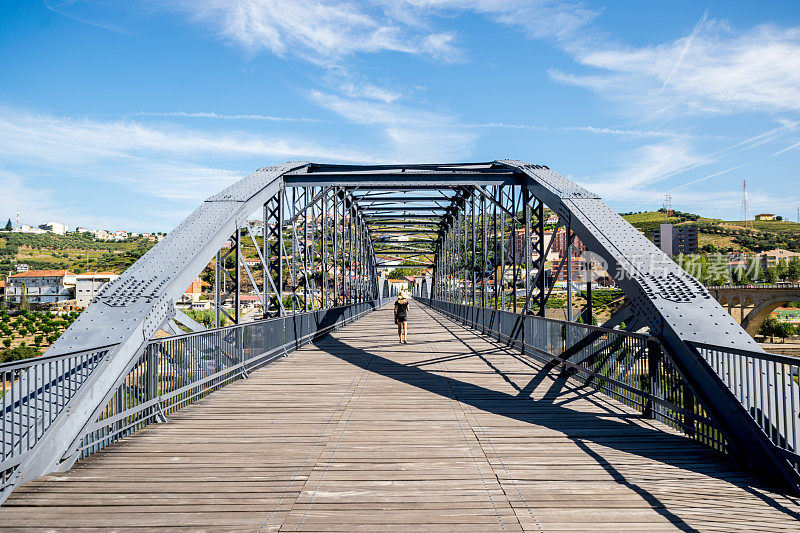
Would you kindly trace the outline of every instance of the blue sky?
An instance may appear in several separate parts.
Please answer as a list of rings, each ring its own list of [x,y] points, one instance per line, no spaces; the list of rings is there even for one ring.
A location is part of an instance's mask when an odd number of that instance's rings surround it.
[[[331,162],[423,162],[478,161],[509,158],[544,164],[597,192],[619,211],[658,209],[669,192],[675,209],[728,218],[739,217],[742,180],[747,179],[752,212],[774,212],[795,220],[800,198],[800,5],[795,1],[698,1],[405,0],[337,1],[333,0],[19,1],[0,1],[0,218],[12,217],[19,208],[24,222],[62,221],[72,226],[166,232],[209,195],[260,166],[297,159]]]

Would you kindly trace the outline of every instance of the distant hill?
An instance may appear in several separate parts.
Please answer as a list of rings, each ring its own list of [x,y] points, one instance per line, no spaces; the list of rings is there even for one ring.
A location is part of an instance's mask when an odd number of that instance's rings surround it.
[[[726,252],[730,251],[750,253],[779,248],[800,252],[800,225],[796,222],[784,221],[727,221],[720,219],[707,218],[691,213],[673,212],[674,216],[666,217],[663,211],[655,212],[625,213],[621,215],[636,228],[642,230],[649,239],[653,240],[653,232],[660,223],[668,222],[677,225],[696,225],[699,229],[699,244],[702,250],[712,252],[717,251]]]
[[[4,279],[8,274],[16,271],[16,264],[27,264],[30,269],[67,269],[75,273],[81,273],[87,271],[105,271],[120,273],[133,263],[156,243],[143,238],[133,238],[118,242],[96,241],[92,235],[84,233],[71,233],[60,235],[50,233],[42,234],[26,234],[6,232],[0,232],[0,279]]]

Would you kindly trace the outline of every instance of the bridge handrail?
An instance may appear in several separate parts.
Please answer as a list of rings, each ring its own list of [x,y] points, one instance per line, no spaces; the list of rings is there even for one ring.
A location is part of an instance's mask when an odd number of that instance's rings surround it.
[[[724,436],[693,393],[663,345],[656,337],[547,318],[436,300],[431,300],[431,307],[465,324],[515,346],[546,363],[561,365],[589,385],[719,451],[725,452],[727,447]],[[800,397],[796,379],[800,379],[800,358],[689,341],[699,357],[703,358],[742,404],[752,406],[749,413],[777,450],[795,470],[800,470]],[[619,348],[632,341],[639,351],[632,357]],[[522,319],[523,327],[513,327],[512,322]],[[640,344],[644,338],[648,346],[644,350]],[[588,356],[579,353],[585,350],[594,351]]]
[[[773,353],[769,352],[760,352],[732,347],[727,347],[699,342],[693,341],[687,341],[687,343],[698,348],[724,351],[728,353],[750,357],[766,361],[770,361],[782,364],[793,365],[800,365],[800,357]]]
[[[800,379],[800,358],[789,356],[689,341],[688,344],[694,348],[696,352],[716,373],[741,404],[749,407],[748,412],[762,429],[772,443],[786,458],[795,470],[800,470],[800,389],[797,384]]]
[[[0,495],[10,481],[16,467],[44,434],[61,413],[66,405],[114,345],[107,345],[85,350],[0,364]]]
[[[775,284],[758,284],[714,285],[705,287],[709,290],[732,289],[800,289],[800,283],[788,283],[784,284],[779,283]]]
[[[389,298],[374,300],[197,332],[152,339],[112,396],[99,418],[86,429],[75,447],[80,457],[87,456],[155,421],[166,421],[168,414],[194,402],[235,380],[247,377],[248,372],[265,365],[283,355],[386,304]],[[0,397],[3,417],[0,426],[3,442],[0,446],[0,494],[7,495],[14,486],[14,470],[24,459],[96,365],[113,345],[73,353],[0,365],[0,378],[13,377],[11,388]]]
[[[724,451],[727,445],[721,432],[691,392],[661,343],[653,336],[530,315],[433,300],[432,307],[476,329],[517,347],[524,353],[546,363],[560,365],[585,383],[619,401],[694,438],[719,451]],[[513,322],[522,319],[523,325],[515,330],[511,328]],[[482,320],[475,320],[476,315],[482,315]]]
[[[111,344],[84,350],[78,350],[61,354],[53,355],[44,355],[37,357],[15,361],[0,363],[0,372],[8,372],[14,370],[20,370],[34,366],[43,366],[52,362],[68,358],[87,353],[91,353],[102,350],[108,350],[118,344]]]

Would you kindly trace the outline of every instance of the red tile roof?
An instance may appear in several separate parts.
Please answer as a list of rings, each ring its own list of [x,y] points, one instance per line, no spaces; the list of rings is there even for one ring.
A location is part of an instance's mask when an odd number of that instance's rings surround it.
[[[29,270],[29,271],[18,273],[9,277],[11,278],[22,278],[45,277],[62,277],[70,275],[74,275],[66,270]]]

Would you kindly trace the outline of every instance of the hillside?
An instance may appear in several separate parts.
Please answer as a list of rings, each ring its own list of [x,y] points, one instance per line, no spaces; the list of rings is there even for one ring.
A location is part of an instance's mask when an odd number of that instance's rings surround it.
[[[145,253],[155,243],[143,238],[135,238],[117,242],[96,241],[92,235],[71,233],[66,235],[48,234],[27,234],[0,232],[0,280],[15,270],[18,263],[26,264],[32,269],[67,269],[76,273],[91,271],[108,271],[119,274]]]
[[[626,213],[622,216],[635,227],[643,232],[652,241],[654,229],[661,223],[667,222],[677,225],[696,225],[699,229],[699,245],[702,250],[709,252],[739,252],[750,253],[779,248],[800,252],[800,223],[788,221],[749,221],[745,224],[741,221],[728,221],[702,217],[697,215],[675,211],[673,216],[667,217],[661,212]]]

